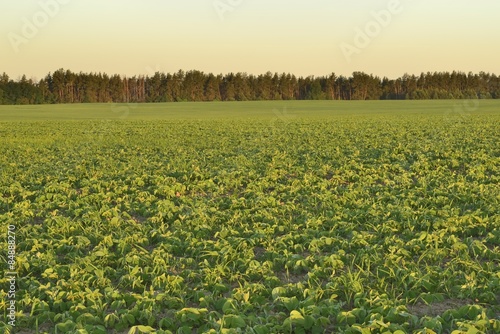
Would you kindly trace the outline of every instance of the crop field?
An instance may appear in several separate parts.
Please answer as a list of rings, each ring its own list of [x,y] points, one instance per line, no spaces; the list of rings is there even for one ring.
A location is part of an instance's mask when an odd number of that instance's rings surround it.
[[[0,232],[2,273],[0,288],[1,331],[17,333],[398,333],[500,333],[500,101],[473,101],[271,102],[4,106],[0,107]]]

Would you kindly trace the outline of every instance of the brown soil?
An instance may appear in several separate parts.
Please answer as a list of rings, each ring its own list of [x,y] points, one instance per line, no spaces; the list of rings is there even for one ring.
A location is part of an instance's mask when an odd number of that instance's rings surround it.
[[[428,316],[434,317],[442,314],[446,311],[452,309],[457,309],[463,306],[471,304],[472,300],[448,299],[441,302],[437,302],[429,304],[427,304],[420,302],[413,305],[409,305],[408,308],[409,312],[419,317]]]

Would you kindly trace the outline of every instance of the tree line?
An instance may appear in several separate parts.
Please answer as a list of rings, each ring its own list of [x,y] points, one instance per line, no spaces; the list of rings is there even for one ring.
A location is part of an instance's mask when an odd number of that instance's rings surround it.
[[[406,74],[396,79],[381,78],[361,72],[355,72],[349,77],[336,75],[299,77],[288,73],[281,74],[268,72],[260,75],[250,75],[246,73],[212,74],[194,70],[185,72],[181,70],[175,73],[167,73],[157,72],[152,75],[131,77],[101,73],[75,73],[68,70],[60,69],[39,80],[28,79],[23,75],[19,80],[13,80],[4,72],[0,77],[0,104],[44,104],[67,103],[103,103],[207,101],[290,100],[369,100],[440,99],[500,99],[500,77],[490,73],[436,72],[421,73],[419,76]]]

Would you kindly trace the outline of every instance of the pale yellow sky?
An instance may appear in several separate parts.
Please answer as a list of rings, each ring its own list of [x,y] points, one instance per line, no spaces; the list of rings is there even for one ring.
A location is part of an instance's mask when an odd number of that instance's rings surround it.
[[[500,1],[442,0],[438,3],[428,0],[360,0],[355,2],[346,0],[266,0],[151,0],[147,1],[129,0],[5,0],[0,3],[0,69],[15,79],[22,74],[39,78],[62,67],[74,71],[115,73],[127,75],[148,74],[156,70],[167,72],[196,69],[213,73],[244,72],[258,74],[268,71],[293,73],[302,76],[334,73],[348,75],[355,71],[363,71],[381,76],[396,77],[408,72],[417,74],[423,71],[485,71],[500,74],[500,46],[498,42]]]

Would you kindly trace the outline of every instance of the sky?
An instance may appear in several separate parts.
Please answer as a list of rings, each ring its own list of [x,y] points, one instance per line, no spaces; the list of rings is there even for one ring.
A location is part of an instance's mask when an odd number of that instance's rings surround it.
[[[180,70],[196,70],[215,73],[244,72],[257,75],[268,71],[292,73],[299,76],[338,74],[348,76],[357,70],[382,77],[397,78],[405,73],[414,74],[439,71],[488,72],[500,74],[500,45],[499,41],[500,23],[500,0],[355,0],[74,0],[0,0],[0,73],[5,72],[14,80],[24,74],[29,78],[39,79],[60,68],[69,69],[74,72],[101,72],[124,75],[150,75],[157,71],[171,73]]]

